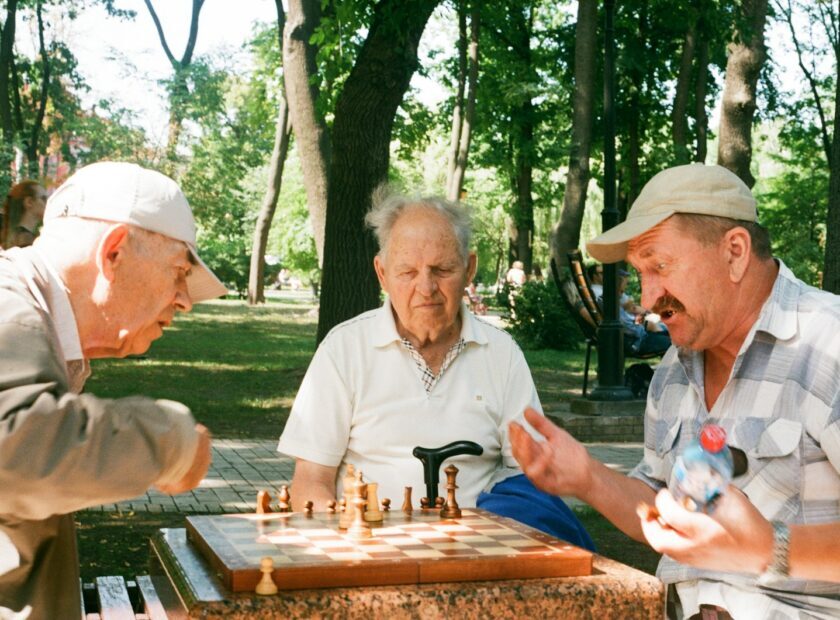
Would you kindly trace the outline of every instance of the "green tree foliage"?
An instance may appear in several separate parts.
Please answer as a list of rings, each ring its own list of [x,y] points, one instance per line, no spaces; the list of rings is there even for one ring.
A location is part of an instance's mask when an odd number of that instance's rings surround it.
[[[565,306],[555,285],[551,282],[543,282],[529,281],[507,298],[505,316],[509,325],[508,329],[520,345],[526,348],[543,349],[575,350],[583,339],[581,333]]]
[[[182,186],[193,208],[199,228],[199,243],[209,265],[226,284],[241,294],[247,289],[251,235],[261,195],[260,185],[249,180],[252,171],[265,165],[272,148],[274,123],[279,84],[277,72],[279,53],[276,32],[273,26],[261,28],[248,46],[256,69],[249,75],[242,75],[216,68],[209,58],[197,58],[192,62],[190,72],[205,93],[189,103],[190,116],[198,124],[199,136],[192,146],[192,157],[181,179]]]

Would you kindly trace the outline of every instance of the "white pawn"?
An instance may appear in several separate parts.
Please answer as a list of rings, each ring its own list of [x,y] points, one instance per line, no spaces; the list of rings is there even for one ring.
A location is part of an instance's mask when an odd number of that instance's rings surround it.
[[[278,589],[272,578],[273,566],[273,561],[271,557],[267,556],[261,559],[260,569],[263,574],[255,589],[255,593],[259,595],[272,595],[277,594]]]

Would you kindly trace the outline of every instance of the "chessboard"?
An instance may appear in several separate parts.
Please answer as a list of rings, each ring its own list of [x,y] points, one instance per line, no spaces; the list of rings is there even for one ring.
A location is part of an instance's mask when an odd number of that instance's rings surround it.
[[[385,512],[382,523],[373,526],[371,538],[356,540],[338,528],[339,513],[300,513],[238,514],[187,517],[187,533],[190,540],[207,559],[228,589],[234,592],[253,591],[261,577],[260,566],[262,557],[272,557],[273,564],[272,578],[280,590],[315,588],[578,576],[591,574],[593,554],[513,520],[478,509],[463,509],[461,518],[441,519],[438,509]]]

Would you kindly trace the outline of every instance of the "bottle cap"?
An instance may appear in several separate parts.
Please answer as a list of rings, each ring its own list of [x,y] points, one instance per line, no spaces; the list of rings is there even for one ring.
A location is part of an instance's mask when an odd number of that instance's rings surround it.
[[[699,441],[702,448],[708,452],[717,453],[721,451],[726,445],[726,432],[722,427],[715,424],[706,424],[701,431]]]

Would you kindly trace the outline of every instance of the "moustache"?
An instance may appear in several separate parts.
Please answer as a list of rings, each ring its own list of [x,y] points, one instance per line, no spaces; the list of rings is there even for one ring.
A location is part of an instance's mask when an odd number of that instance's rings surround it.
[[[673,296],[666,294],[659,298],[655,303],[651,309],[651,312],[658,314],[661,316],[668,312],[681,312],[685,310],[685,308],[683,304]]]

